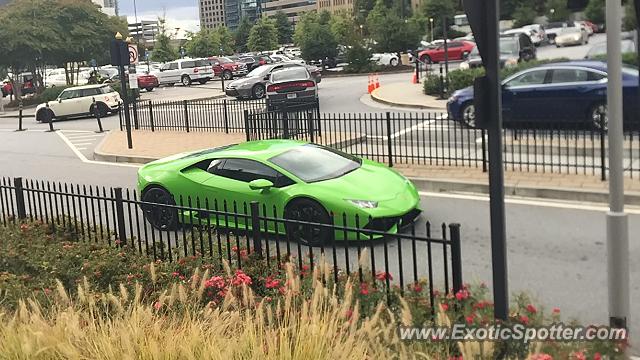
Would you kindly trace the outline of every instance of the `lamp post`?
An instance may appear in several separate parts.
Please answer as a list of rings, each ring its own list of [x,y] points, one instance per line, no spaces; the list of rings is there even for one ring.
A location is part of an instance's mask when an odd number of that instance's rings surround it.
[[[430,26],[431,42],[435,41],[434,40],[434,20],[433,18],[429,18]]]
[[[361,24],[362,25],[359,25],[361,36],[363,36],[363,27],[365,27]]]

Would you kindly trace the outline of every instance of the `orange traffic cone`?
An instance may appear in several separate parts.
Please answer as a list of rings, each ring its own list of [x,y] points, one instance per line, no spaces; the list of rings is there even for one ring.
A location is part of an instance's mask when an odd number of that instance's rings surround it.
[[[372,75],[369,75],[368,86],[368,93],[371,94],[375,88],[374,85],[372,78]]]
[[[417,74],[414,71],[412,78],[412,82],[413,84],[417,84],[418,82]]]
[[[377,73],[375,74],[374,75],[374,89],[378,89],[380,86],[378,75]]]

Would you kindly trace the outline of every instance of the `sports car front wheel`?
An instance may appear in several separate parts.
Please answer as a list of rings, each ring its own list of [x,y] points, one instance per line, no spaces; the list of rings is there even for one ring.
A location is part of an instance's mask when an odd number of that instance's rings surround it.
[[[176,203],[170,193],[165,189],[157,187],[153,187],[145,191],[142,197],[142,201],[146,203],[141,206],[145,217],[150,224],[157,229],[162,230],[174,230],[177,226],[178,214],[177,209],[173,207]]]
[[[326,210],[318,203],[312,200],[303,198],[294,200],[286,207],[285,212],[286,224],[285,224],[287,235],[292,239],[306,244],[312,246],[320,246],[331,240],[332,233],[331,228],[307,223],[326,224],[330,224],[330,217]]]

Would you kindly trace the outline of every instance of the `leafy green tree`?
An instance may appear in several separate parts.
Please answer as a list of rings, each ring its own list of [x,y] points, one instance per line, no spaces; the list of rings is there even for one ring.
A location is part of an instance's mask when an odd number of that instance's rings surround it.
[[[345,45],[351,45],[357,42],[356,40],[359,36],[359,30],[356,25],[354,17],[348,12],[340,11],[333,14],[329,22],[330,28],[333,35],[338,44]]]
[[[605,24],[605,4],[606,0],[589,0],[587,7],[585,9],[585,17],[594,23],[599,24]]]
[[[546,5],[546,10],[549,21],[565,21],[569,20],[570,12],[567,6],[567,0],[547,0]]]
[[[637,21],[635,11],[634,2],[628,0],[624,8],[623,29],[625,31],[632,31],[637,29]]]
[[[434,39],[443,36],[443,21],[446,16],[450,24],[455,14],[453,2],[449,0],[424,0],[421,4],[419,11],[426,19],[433,18],[434,20]]]
[[[417,22],[406,22],[399,16],[397,12],[387,7],[384,0],[377,0],[376,4],[367,17],[367,26],[371,39],[375,41],[375,49],[379,52],[400,52],[415,47],[419,40],[421,32],[417,27]]]
[[[375,66],[371,60],[372,55],[371,50],[367,47],[363,45],[363,41],[356,41],[352,46],[347,49],[346,53],[346,57],[348,64],[346,70],[349,72],[357,73],[370,72],[374,70]]]
[[[303,58],[308,61],[317,60],[322,60],[326,58],[331,58],[337,56],[337,45],[338,45],[327,19],[325,23],[326,16],[315,12],[309,12],[304,14],[296,26],[294,37],[295,43],[300,47]]]
[[[199,32],[191,34],[191,38],[186,42],[184,46],[188,55],[192,57],[207,57],[220,54],[221,42],[218,32],[210,29],[201,29]]]
[[[261,18],[251,29],[247,43],[248,49],[251,51],[263,51],[272,50],[278,46],[278,32],[275,24],[273,20],[266,18]]]
[[[156,38],[154,49],[152,55],[152,60],[159,62],[166,62],[176,60],[179,56],[177,51],[171,44],[171,40],[168,33],[166,29],[166,20],[163,18],[159,20],[159,32]]]
[[[224,26],[216,28],[216,32],[219,38],[222,54],[227,55],[231,55],[234,53],[235,45],[235,40],[232,33]]]
[[[253,26],[247,17],[243,17],[238,27],[233,35],[234,37],[236,49],[239,52],[244,52],[248,51],[248,40],[250,32]]]
[[[532,24],[535,20],[536,14],[532,4],[528,3],[520,4],[513,13],[514,27],[520,27],[525,25]]]
[[[278,34],[278,42],[281,44],[288,44],[292,42],[293,32],[293,26],[284,12],[278,11],[273,18],[274,19]]]

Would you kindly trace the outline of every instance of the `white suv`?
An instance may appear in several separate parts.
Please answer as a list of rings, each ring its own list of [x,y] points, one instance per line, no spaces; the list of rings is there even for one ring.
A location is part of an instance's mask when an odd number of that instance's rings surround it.
[[[180,83],[185,86],[189,86],[192,82],[196,81],[201,84],[205,84],[214,77],[213,69],[205,59],[181,59],[164,64],[160,69],[159,72],[154,73],[158,78],[160,85],[172,85],[178,83]]]
[[[109,113],[116,113],[122,101],[119,94],[108,85],[100,84],[102,85],[91,85],[68,88],[62,91],[56,100],[38,105],[36,109],[36,120],[42,122],[47,122],[54,119],[91,115],[95,113],[93,99],[101,117],[105,116]],[[49,109],[46,108],[49,103]]]

